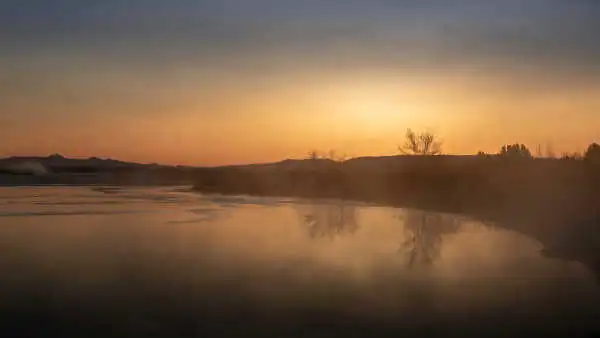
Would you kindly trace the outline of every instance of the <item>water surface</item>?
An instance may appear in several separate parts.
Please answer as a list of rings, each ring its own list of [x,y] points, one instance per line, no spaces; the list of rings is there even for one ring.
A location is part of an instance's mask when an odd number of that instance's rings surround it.
[[[540,254],[541,244],[525,236],[463,217],[332,201],[320,201],[234,196],[205,196],[177,188],[97,188],[49,187],[41,188],[0,188],[0,317],[9,336],[144,336],[175,337],[247,335],[302,337],[327,336],[394,336],[403,335],[463,336],[469,332],[489,336],[522,336],[527,333],[562,336],[588,336],[599,331],[600,290],[589,270],[579,263],[544,258]]]

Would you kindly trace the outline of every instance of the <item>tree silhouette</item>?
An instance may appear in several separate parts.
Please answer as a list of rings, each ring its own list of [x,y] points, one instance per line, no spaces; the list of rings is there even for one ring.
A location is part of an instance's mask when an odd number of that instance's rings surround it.
[[[600,145],[594,142],[587,149],[584,155],[584,157],[585,161],[594,164],[600,164]]]
[[[499,155],[507,158],[532,158],[532,155],[529,149],[523,144],[520,144],[517,143],[509,145],[504,145],[501,149],[499,153]]]
[[[308,159],[315,161],[321,158],[321,157],[320,153],[316,150],[312,150],[308,152]]]
[[[561,157],[561,159],[566,160],[580,160],[584,157],[578,152],[574,152],[570,153],[568,152],[564,152]]]
[[[478,151],[476,156],[479,158],[490,158],[491,155],[483,151]]]
[[[340,153],[334,149],[332,149],[327,152],[316,150],[312,150],[307,153],[307,158],[314,161],[319,160],[329,160],[338,163],[342,163],[348,159],[348,155],[345,153]]]
[[[344,233],[352,234],[358,229],[358,225],[356,217],[356,210],[355,206],[347,204],[341,200],[334,203],[328,204],[316,201],[312,204],[301,206],[297,208],[302,224],[306,229],[311,238],[321,238],[326,237],[333,239],[336,235],[340,235]]]
[[[429,266],[433,264],[440,258],[443,236],[457,232],[460,227],[460,220],[454,216],[419,210],[411,210],[409,209],[403,219],[404,223],[405,238],[401,243],[398,252],[405,256],[408,267],[423,266]]]
[[[342,163],[348,159],[348,155],[345,153],[339,153],[335,150],[334,149],[330,150],[327,157],[326,158],[333,161],[337,163]]]
[[[551,159],[556,158],[556,155],[551,144],[547,144],[546,149],[546,157]]]
[[[430,132],[426,132],[416,133],[410,129],[408,129],[405,136],[405,145],[397,147],[401,153],[411,155],[422,155],[427,156],[438,155],[442,153],[441,149],[442,143],[435,134]]]

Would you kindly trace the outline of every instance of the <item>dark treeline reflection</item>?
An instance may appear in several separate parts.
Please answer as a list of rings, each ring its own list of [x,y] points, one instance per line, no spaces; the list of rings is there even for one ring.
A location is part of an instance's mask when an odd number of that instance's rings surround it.
[[[426,266],[431,265],[440,258],[441,247],[445,235],[449,235],[458,231],[460,227],[460,221],[456,216],[430,212],[419,210],[414,210],[408,209],[401,218],[404,223],[405,237],[400,246],[399,253],[405,256],[409,267],[416,266]]]
[[[337,235],[350,234],[354,234],[358,228],[357,215],[356,206],[340,200],[335,202],[327,203],[315,201],[309,204],[295,206],[301,218],[301,222],[311,238],[317,238],[324,237],[333,238]]]

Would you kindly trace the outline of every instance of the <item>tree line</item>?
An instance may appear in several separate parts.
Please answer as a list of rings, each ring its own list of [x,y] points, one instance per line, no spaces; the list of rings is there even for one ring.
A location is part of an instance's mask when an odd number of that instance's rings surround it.
[[[398,147],[399,153],[403,155],[430,156],[443,155],[442,147],[443,142],[437,134],[428,131],[416,132],[409,128],[406,132],[404,143]],[[477,151],[477,156],[482,157],[487,157],[496,156],[511,159],[533,159],[534,157],[531,151],[525,144],[520,143],[504,144],[496,154],[489,154],[482,151]],[[566,160],[586,160],[584,161],[600,164],[600,145],[594,141],[588,147],[583,154],[576,152],[566,152],[562,154],[561,159]],[[336,162],[343,162],[349,157],[345,154],[340,154],[333,150],[326,152],[321,152],[313,150],[308,153],[308,158],[313,160],[322,159],[327,159]],[[549,151],[548,158],[554,158],[553,152]],[[541,150],[538,149],[538,156],[541,156]]]

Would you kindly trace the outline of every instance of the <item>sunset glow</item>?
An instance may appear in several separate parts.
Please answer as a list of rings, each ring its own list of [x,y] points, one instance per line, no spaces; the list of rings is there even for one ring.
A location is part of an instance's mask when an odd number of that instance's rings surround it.
[[[407,128],[432,130],[444,139],[446,153],[469,154],[480,150],[494,152],[507,142],[522,142],[531,146],[553,144],[556,152],[583,150],[587,144],[600,139],[600,81],[598,65],[600,50],[596,36],[598,6],[588,1],[502,2],[463,1],[460,11],[447,11],[448,4],[441,1],[423,5],[400,1],[396,4],[338,1],[301,3],[258,1],[251,8],[242,1],[198,1],[198,5],[176,0],[168,7],[157,1],[124,3],[116,1],[72,5],[64,1],[52,1],[56,11],[28,12],[21,4],[0,5],[1,28],[14,33],[1,36],[0,71],[4,80],[0,86],[0,156],[60,154],[77,157],[104,156],[135,161],[204,165],[271,161],[304,156],[311,149],[335,149],[355,156],[392,155]],[[561,30],[552,22],[561,20]]]

